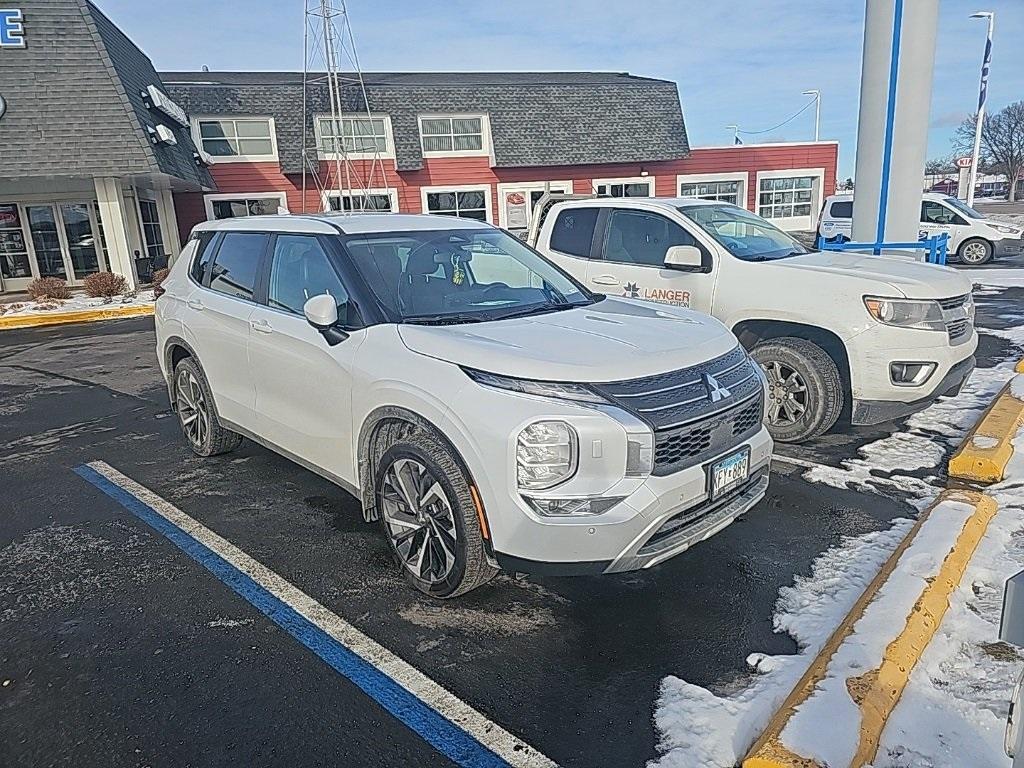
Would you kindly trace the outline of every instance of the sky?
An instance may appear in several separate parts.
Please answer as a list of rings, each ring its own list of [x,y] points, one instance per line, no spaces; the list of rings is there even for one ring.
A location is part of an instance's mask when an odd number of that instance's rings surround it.
[[[584,70],[617,71],[672,80],[678,84],[691,146],[732,144],[731,123],[751,132],[769,129],[785,120],[811,99],[800,92],[814,88],[822,91],[821,138],[840,141],[840,178],[852,177],[854,167],[864,9],[864,0],[520,0],[514,3],[488,1],[348,0],[349,15],[363,71],[505,71]],[[247,0],[243,3],[194,0],[154,3],[131,0],[93,0],[149,56],[159,70],[302,70],[303,1],[299,0]],[[989,111],[1024,98],[1024,72],[1014,40],[1024,40],[1024,0],[941,0],[939,29],[929,135],[929,158],[950,155],[953,130],[975,108],[986,23],[967,17],[976,10],[995,10],[996,19],[988,103]],[[780,129],[742,136],[745,142],[812,140],[815,110],[811,108]]]

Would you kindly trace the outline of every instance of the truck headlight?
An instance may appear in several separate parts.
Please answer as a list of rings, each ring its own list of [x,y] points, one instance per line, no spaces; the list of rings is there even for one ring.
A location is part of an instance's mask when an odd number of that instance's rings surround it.
[[[517,479],[520,489],[543,490],[549,489],[571,478],[577,470],[578,456],[578,437],[572,426],[562,421],[539,421],[525,427],[518,435],[516,449]]]
[[[884,324],[898,327],[942,331],[946,330],[940,305],[935,300],[918,300],[865,296],[863,300],[867,310],[874,319]]]
[[[607,404],[607,401],[587,386],[575,383],[551,382],[516,378],[467,368],[461,369],[472,379],[482,385],[519,393],[549,398],[593,404]]]
[[[1021,234],[1021,230],[1011,227],[1000,225],[990,224],[989,226],[996,231],[1005,234],[1011,235],[1018,238]]]

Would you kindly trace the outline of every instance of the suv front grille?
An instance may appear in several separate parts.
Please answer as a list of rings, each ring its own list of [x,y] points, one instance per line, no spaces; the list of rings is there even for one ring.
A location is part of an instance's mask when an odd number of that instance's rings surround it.
[[[964,295],[943,299],[939,299],[938,302],[943,310],[951,310],[959,308],[966,302],[969,297],[969,293]]]
[[[667,475],[697,464],[723,452],[755,433],[760,427],[763,404],[762,385],[754,362],[738,347],[725,355],[697,366],[627,381],[592,385],[602,394],[651,425],[656,435],[654,475]]]
[[[961,343],[969,337],[971,328],[971,322],[962,308],[969,299],[971,294],[964,295],[938,300],[944,317],[949,342],[954,345]]]

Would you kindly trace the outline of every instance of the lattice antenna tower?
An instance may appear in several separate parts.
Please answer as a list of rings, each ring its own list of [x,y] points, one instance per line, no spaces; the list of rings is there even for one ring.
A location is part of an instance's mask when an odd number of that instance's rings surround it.
[[[304,47],[302,117],[302,206],[306,213],[307,178],[311,178],[322,199],[326,201],[329,195],[337,195],[342,211],[346,195],[352,199],[352,210],[374,210],[369,190],[384,190],[390,200],[390,191],[379,145],[370,128],[372,115],[345,0],[303,0],[305,6],[303,39]],[[308,109],[314,107],[319,110],[326,89],[328,108],[323,114],[330,118],[331,136],[322,136],[317,140],[318,131],[309,131]],[[340,117],[365,112],[366,120],[357,119],[351,122],[351,136],[346,135]],[[321,156],[326,156],[331,172],[321,175]],[[354,195],[364,201],[357,207]]]

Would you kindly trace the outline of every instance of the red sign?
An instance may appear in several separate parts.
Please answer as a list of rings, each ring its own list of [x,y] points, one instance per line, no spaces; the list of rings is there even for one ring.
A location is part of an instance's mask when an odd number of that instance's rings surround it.
[[[0,205],[0,226],[5,228],[20,227],[20,223],[17,206],[13,204]]]
[[[971,167],[972,163],[972,157],[960,157],[955,160],[955,164],[957,168],[967,168]]]
[[[508,205],[525,205],[525,197],[522,193],[518,192],[512,192],[507,194],[506,200]]]

